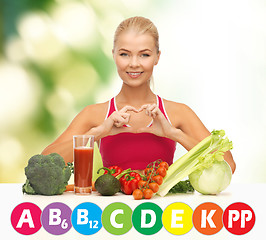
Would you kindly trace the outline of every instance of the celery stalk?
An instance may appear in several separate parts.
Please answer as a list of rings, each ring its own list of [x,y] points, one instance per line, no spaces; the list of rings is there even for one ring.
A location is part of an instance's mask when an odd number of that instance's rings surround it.
[[[223,153],[231,149],[232,149],[232,142],[229,141],[228,138],[223,138],[225,134],[223,130],[218,131],[214,130],[209,136],[204,139],[184,155],[181,157],[170,166],[165,177],[164,176],[164,181],[159,190],[157,194],[161,196],[165,196],[173,186],[186,177],[191,173],[200,168],[207,168],[211,166],[215,161],[223,161]]]

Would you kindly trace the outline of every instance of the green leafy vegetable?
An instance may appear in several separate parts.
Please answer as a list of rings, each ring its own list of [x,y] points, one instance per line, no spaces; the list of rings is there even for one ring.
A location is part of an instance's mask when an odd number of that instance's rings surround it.
[[[184,180],[179,182],[175,185],[169,190],[169,193],[181,193],[194,192],[194,189],[189,180]]]
[[[165,196],[173,186],[179,182],[193,172],[197,170],[202,170],[211,167],[214,162],[219,161],[224,161],[223,157],[224,153],[232,148],[232,143],[227,137],[223,138],[225,134],[224,130],[217,131],[219,130],[213,130],[211,135],[207,137],[199,143],[184,155],[176,161],[170,166],[164,179],[164,181],[157,193],[161,196]]]
[[[71,175],[71,166],[66,166],[64,160],[58,153],[52,153],[48,155],[35,155],[29,159],[27,167],[25,169],[25,174],[27,178],[26,182],[22,188],[23,193],[31,194],[52,195],[56,195],[61,194],[65,191],[65,187],[68,183],[68,181]]]

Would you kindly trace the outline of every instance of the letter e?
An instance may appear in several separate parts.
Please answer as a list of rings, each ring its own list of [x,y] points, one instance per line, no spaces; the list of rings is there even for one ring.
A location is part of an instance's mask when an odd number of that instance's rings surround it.
[[[183,224],[177,224],[177,220],[178,222],[182,222],[182,216],[178,216],[176,215],[182,214],[182,215],[184,214],[184,210],[172,210],[171,228],[183,228]]]

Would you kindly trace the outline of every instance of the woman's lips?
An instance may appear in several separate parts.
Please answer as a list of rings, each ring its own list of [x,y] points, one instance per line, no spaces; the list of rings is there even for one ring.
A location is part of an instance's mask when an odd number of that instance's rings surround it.
[[[144,72],[127,72],[128,75],[132,78],[137,78]]]

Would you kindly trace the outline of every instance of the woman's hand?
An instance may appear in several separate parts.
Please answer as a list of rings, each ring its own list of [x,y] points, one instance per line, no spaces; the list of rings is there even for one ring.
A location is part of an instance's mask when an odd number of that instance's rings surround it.
[[[110,135],[114,135],[123,132],[130,132],[131,128],[132,127],[124,127],[125,124],[126,126],[129,122],[130,116],[130,111],[133,111],[137,113],[139,112],[137,109],[131,106],[126,106],[119,110],[120,111],[115,111],[104,121],[102,125],[98,126],[101,127],[103,132],[104,132],[104,136]]]
[[[174,133],[177,129],[170,124],[158,107],[157,104],[145,104],[147,105],[143,105],[139,110],[139,111],[143,111],[144,110],[147,115],[153,118],[152,126],[138,129],[137,133],[144,132],[148,132],[156,135],[162,137],[166,137],[171,139]]]
[[[148,132],[156,135],[161,137],[165,137],[170,139],[181,144],[182,146],[188,150],[189,150],[196,145],[199,141],[190,136],[180,129],[176,128],[170,124],[170,123],[165,117],[156,104],[146,104],[148,105],[144,105],[138,110],[141,111],[145,110],[145,113],[149,116],[153,118],[153,121],[152,126],[139,129],[138,132]]]

